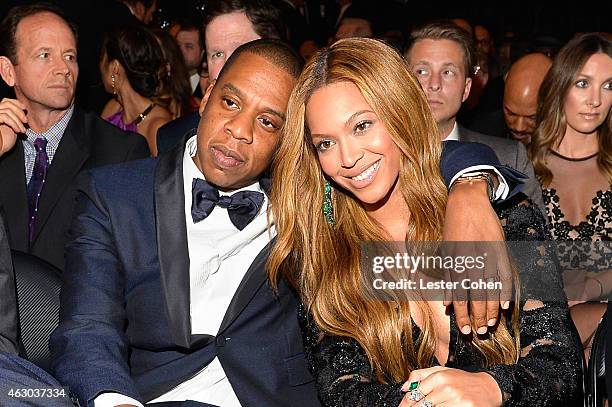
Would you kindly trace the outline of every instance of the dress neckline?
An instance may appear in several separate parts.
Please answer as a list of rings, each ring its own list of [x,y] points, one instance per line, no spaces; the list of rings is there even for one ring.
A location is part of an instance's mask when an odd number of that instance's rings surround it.
[[[565,156],[551,149],[549,151],[554,155],[557,157],[567,161],[577,162],[584,161],[591,159],[595,157],[600,153],[596,152],[590,155],[583,157],[574,158]]]
[[[550,202],[557,210],[559,215],[558,219],[552,219],[556,221],[555,223],[563,223],[574,229],[578,229],[584,226],[581,225],[592,225],[593,223],[591,218],[597,204],[593,202],[588,213],[585,219],[581,220],[579,223],[575,224],[570,223],[567,219],[564,212],[561,208],[560,201],[559,197],[555,188],[545,188],[542,192],[548,191]],[[600,189],[595,192],[592,199],[592,203],[600,194],[606,194],[608,191]],[[556,202],[553,200],[553,196],[557,198]]]

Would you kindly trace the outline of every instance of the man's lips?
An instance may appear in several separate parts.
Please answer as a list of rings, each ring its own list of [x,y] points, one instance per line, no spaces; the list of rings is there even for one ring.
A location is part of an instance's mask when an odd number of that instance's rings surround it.
[[[236,152],[223,146],[214,146],[210,148],[214,160],[220,167],[229,168],[235,167],[240,165],[244,163],[244,159]]]

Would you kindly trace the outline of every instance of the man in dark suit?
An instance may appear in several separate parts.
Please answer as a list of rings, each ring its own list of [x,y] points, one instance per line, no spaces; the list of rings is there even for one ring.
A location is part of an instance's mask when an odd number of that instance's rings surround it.
[[[413,32],[412,41],[405,53],[408,64],[420,83],[426,95],[439,129],[441,139],[484,143],[494,150],[502,164],[510,166],[527,175],[523,191],[545,214],[541,189],[534,173],[533,167],[527,156],[524,146],[518,142],[485,135],[468,130],[457,123],[456,118],[462,104],[469,95],[472,81],[470,77],[474,63],[474,46],[472,38],[466,31],[452,23],[431,23]]]
[[[522,142],[526,146],[530,144],[532,135],[535,130],[537,107],[537,98],[540,86],[552,64],[552,59],[543,53],[532,53],[524,56],[513,63],[506,76],[503,97],[503,108],[483,116],[474,121],[470,127],[476,131],[500,137],[509,138]]]
[[[56,377],[75,392],[84,403],[94,401],[97,406],[125,404],[138,406],[145,401],[164,402],[191,400],[208,405],[319,406],[312,378],[306,366],[296,315],[298,298],[282,280],[275,294],[267,282],[265,265],[273,234],[268,228],[267,193],[269,182],[265,175],[275,151],[289,95],[302,66],[298,56],[284,43],[273,40],[258,40],[239,46],[205,95],[197,134],[158,159],[143,160],[92,170],[83,181],[67,255],[59,328],[53,333],[50,343]],[[452,145],[446,150],[445,178],[469,164],[457,145]],[[490,148],[474,159],[483,164]],[[450,194],[470,185],[466,183]]]
[[[210,80],[216,79],[225,62],[238,46],[255,39],[266,38],[285,39],[284,31],[284,24],[281,20],[280,11],[268,0],[210,0],[206,6],[206,14],[204,20],[204,37],[208,70]],[[159,154],[169,150],[180,142],[184,141],[186,134],[197,127],[200,117],[196,111],[166,124],[159,129],[157,135],[157,145]]]
[[[10,248],[34,254],[63,270],[64,264],[64,247],[74,206],[74,178],[84,169],[149,156],[145,138],[123,132],[92,114],[85,112],[74,106],[75,87],[78,74],[75,33],[58,10],[48,6],[33,5],[13,8],[2,22],[0,29],[0,71],[3,80],[15,90],[16,99],[3,99],[0,103],[0,132],[19,139],[14,147],[0,158],[0,205],[6,217]]]

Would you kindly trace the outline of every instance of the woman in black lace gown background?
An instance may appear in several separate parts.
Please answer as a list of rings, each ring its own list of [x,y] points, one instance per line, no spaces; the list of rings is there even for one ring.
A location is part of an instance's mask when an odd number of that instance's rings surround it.
[[[290,99],[287,118],[275,164],[271,201],[278,235],[268,265],[272,283],[282,274],[294,285],[304,302],[300,314],[306,355],[314,374],[322,403],[327,406],[400,406],[421,405],[533,406],[572,405],[580,379],[580,360],[571,332],[571,321],[564,301],[542,301],[526,288],[508,311],[500,313],[498,322],[484,335],[463,335],[456,326],[452,309],[447,310],[441,301],[410,301],[399,291],[397,301],[373,301],[364,297],[361,282],[360,243],[370,241],[441,241],[447,193],[439,169],[441,149],[436,126],[419,84],[394,49],[372,39],[346,39],[318,52],[307,64]],[[499,213],[509,240],[545,240],[548,234],[541,214],[529,204],[517,204]],[[534,279],[539,277],[549,292],[562,292],[561,280],[552,263],[543,261],[524,266]],[[410,400],[401,387],[418,380],[420,394],[409,392],[418,400]]]
[[[529,150],[536,174],[542,185],[544,201],[553,237],[559,244],[559,255],[572,316],[588,354],[588,347],[606,305],[597,301],[607,298],[612,288],[611,252],[612,244],[612,42],[609,34],[587,33],[575,37],[560,50],[540,88],[535,132]]]

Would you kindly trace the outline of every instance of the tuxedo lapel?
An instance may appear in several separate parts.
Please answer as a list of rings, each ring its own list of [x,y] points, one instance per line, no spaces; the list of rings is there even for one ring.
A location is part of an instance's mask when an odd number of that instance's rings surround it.
[[[62,137],[49,169],[41,195],[38,210],[32,246],[36,243],[36,239],[50,216],[56,204],[67,188],[72,187],[72,182],[80,171],[90,155],[88,144],[85,140],[89,135],[86,131],[82,116],[76,108]]]
[[[185,143],[181,143],[166,154],[160,156],[155,175],[155,208],[157,247],[159,259],[163,294],[174,341],[177,345],[187,348],[196,347],[204,343],[212,337],[208,335],[192,335],[191,331],[189,270],[190,264],[187,237],[183,175],[183,160]]]
[[[225,314],[219,330],[218,335],[222,333],[240,314],[248,304],[259,289],[266,281],[267,275],[265,267],[270,253],[271,248],[274,243],[274,238],[261,251],[252,263],[246,273],[234,295]]]
[[[11,247],[27,253],[29,246],[27,231],[28,231],[28,208],[26,186],[24,156],[22,142],[18,140],[14,148],[0,159],[0,195],[1,205],[4,212],[4,218],[7,223],[10,237]]]

